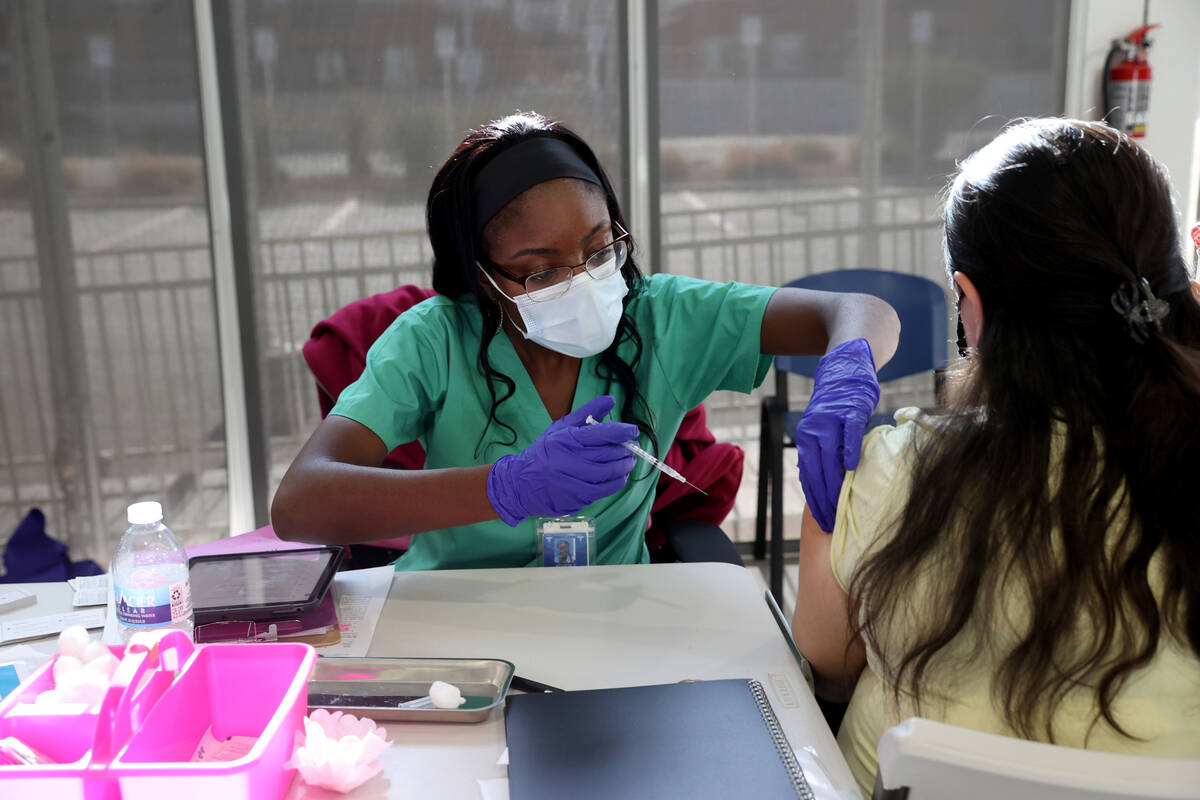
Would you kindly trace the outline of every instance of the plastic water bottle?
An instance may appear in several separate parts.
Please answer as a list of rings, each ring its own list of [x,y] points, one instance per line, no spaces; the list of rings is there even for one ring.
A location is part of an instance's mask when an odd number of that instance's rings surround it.
[[[161,503],[150,501],[129,505],[127,514],[130,525],[120,540],[110,568],[114,607],[122,641],[126,642],[138,631],[169,627],[183,630],[191,637],[193,630],[193,616],[188,578],[188,561],[185,549],[176,535],[164,524]]]

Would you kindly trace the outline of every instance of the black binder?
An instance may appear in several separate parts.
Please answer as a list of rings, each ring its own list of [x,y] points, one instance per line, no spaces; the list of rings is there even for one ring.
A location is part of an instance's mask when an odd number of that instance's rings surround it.
[[[510,797],[514,800],[637,800],[756,798],[760,800],[779,798],[810,800],[814,797],[759,682],[750,679],[733,679],[598,690],[508,696],[506,711]]]

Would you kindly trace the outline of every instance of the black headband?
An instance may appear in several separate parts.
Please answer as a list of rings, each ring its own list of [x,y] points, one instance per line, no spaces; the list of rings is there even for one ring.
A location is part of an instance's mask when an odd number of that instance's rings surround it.
[[[474,177],[472,183],[474,226],[474,236],[477,242],[487,223],[505,206],[523,192],[537,184],[557,178],[577,178],[602,187],[601,180],[566,141],[552,136],[540,135],[524,140],[503,151],[486,164]]]

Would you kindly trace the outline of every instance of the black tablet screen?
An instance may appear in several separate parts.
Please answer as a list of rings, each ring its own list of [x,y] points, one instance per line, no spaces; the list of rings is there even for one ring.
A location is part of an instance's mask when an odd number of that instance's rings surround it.
[[[205,558],[192,561],[189,572],[190,591],[195,609],[287,603],[303,603],[310,600],[333,555],[331,550],[297,550],[272,553],[235,554],[216,558]]]

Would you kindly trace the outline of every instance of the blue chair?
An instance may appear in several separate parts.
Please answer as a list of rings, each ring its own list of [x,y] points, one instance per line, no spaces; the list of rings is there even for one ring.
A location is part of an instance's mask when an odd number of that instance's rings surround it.
[[[945,292],[939,284],[923,277],[874,269],[851,269],[810,275],[790,282],[785,286],[833,292],[853,292],[874,295],[886,301],[896,310],[901,322],[901,336],[896,354],[879,372],[880,383],[928,371],[936,372],[947,362],[948,338],[948,311]],[[770,589],[777,602],[782,603],[783,555],[783,447],[794,447],[793,432],[804,410],[789,408],[787,377],[789,373],[813,377],[818,361],[817,357],[776,356],[775,361],[775,394],[764,397],[761,406],[758,495],[754,557],[761,560],[765,555],[768,521],[770,526]],[[891,413],[878,413],[872,416],[870,427],[894,422]],[[796,473],[791,469],[785,479],[796,480]]]

